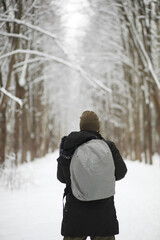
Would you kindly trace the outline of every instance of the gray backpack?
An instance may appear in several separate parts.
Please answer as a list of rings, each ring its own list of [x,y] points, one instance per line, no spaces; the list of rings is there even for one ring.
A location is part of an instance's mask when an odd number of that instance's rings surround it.
[[[79,146],[75,151],[71,160],[70,168],[71,182],[71,186],[73,194],[77,199],[84,201],[89,201],[102,199],[110,197],[115,194],[115,174],[114,176],[115,169],[114,162],[111,151],[108,145],[104,140],[98,139],[93,139]]]

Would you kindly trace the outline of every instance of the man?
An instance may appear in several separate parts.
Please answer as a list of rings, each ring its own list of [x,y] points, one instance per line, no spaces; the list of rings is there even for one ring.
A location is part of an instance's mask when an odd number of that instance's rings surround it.
[[[114,204],[114,196],[112,196],[98,200],[88,201],[82,201],[76,198],[73,194],[71,186],[70,164],[75,150],[83,144],[88,142],[94,139],[99,139],[104,140],[99,132],[100,128],[100,124],[98,116],[92,111],[86,111],[81,114],[80,120],[80,131],[76,132],[71,132],[67,137],[63,137],[61,141],[60,148],[60,155],[57,160],[58,162],[57,177],[59,181],[66,184],[64,195],[66,197],[66,201],[63,212],[63,218],[61,232],[62,236],[64,236],[64,240],[83,240],[87,239],[87,236],[90,236],[91,240],[115,240],[115,235],[119,233],[118,221]],[[114,175],[115,180],[119,180],[123,178],[126,174],[127,170],[126,166],[118,150],[113,142],[106,140],[107,145],[111,151],[115,168]]]

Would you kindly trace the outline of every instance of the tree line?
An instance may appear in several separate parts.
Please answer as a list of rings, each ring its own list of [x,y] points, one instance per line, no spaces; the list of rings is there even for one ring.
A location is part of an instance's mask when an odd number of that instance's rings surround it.
[[[42,51],[42,44],[48,37],[52,38],[54,45],[55,43],[55,35],[43,29],[44,16],[49,13],[42,1],[33,1],[35,0],[23,1],[16,0],[10,1],[2,0],[0,4],[0,17],[1,31],[0,48],[1,54],[0,59],[1,63],[0,74],[1,99],[0,104],[0,163],[3,165],[10,155],[14,155],[14,161],[16,165],[20,163],[26,162],[45,155],[48,151],[53,151],[57,145],[56,141],[52,139],[54,134],[50,126],[49,112],[50,112],[48,96],[47,95],[47,88],[45,84],[44,68],[46,59]],[[22,106],[19,102],[18,99],[22,101]],[[3,89],[5,89],[6,93],[4,93]]]

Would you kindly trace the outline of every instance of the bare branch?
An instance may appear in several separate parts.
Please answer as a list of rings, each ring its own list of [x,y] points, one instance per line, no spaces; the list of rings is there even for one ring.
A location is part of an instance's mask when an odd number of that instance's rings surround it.
[[[21,108],[23,104],[23,103],[21,99],[13,95],[4,88],[2,88],[4,87],[0,88],[0,91],[8,97],[19,104]]]
[[[1,56],[0,55],[0,59],[3,59],[10,56],[21,53],[26,54],[36,55],[39,56],[47,58],[55,61],[73,69],[79,72],[88,82],[93,83],[95,84],[106,92],[112,93],[112,90],[104,85],[100,80],[97,80],[95,79],[87,73],[80,67],[69,62],[61,58],[44,53],[39,51],[34,50],[30,50],[18,49],[17,50],[10,52]]]
[[[28,41],[31,39],[25,36],[25,35],[13,33],[1,32],[0,30],[0,35],[7,36],[7,37],[11,37],[20,38]]]
[[[32,24],[28,23],[25,21],[17,19],[13,18],[15,19],[8,19],[10,18],[4,19],[6,18],[0,18],[0,22],[11,22],[26,26],[32,29],[42,33],[54,39],[55,39],[59,38],[54,34],[49,32],[48,31],[41,28]]]
[[[28,59],[24,61],[19,62],[15,64],[14,63],[13,69],[16,69],[20,67],[23,67],[24,64],[28,64],[40,61],[45,61],[45,58],[43,57],[35,57],[37,58]],[[48,60],[47,58],[46,60]]]
[[[12,19],[6,18],[0,18],[0,22],[7,22],[7,23],[11,22],[27,26],[27,27],[48,36],[54,39],[57,45],[61,50],[63,53],[67,55],[67,52],[65,48],[64,50],[64,48],[60,43],[58,40],[63,39],[50,32],[32,24],[25,22],[27,21],[16,19],[17,18]],[[30,39],[26,37],[26,36],[20,34],[21,37],[19,38],[22,38],[22,36],[25,36],[23,37],[27,39],[25,40],[30,40]],[[18,38],[17,34],[14,34],[15,38],[17,36]],[[10,36],[9,34],[8,36]]]

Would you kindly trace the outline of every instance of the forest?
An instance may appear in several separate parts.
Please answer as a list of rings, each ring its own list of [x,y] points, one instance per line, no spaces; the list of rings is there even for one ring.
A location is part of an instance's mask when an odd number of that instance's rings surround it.
[[[79,117],[84,110],[93,110],[100,116],[101,126],[101,132],[104,137],[113,140],[121,151],[122,157],[151,164],[155,153],[160,154],[160,0],[81,0],[77,1],[71,0],[0,0],[0,164],[3,169],[9,162],[15,165],[31,161],[57,149],[62,136],[67,135],[71,131],[79,129]]]

